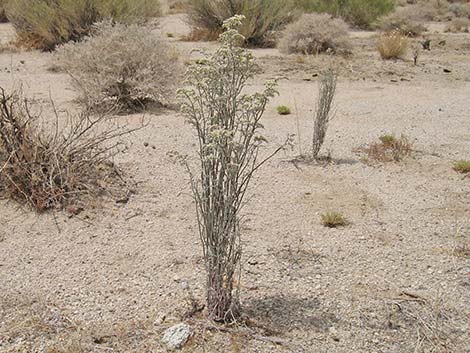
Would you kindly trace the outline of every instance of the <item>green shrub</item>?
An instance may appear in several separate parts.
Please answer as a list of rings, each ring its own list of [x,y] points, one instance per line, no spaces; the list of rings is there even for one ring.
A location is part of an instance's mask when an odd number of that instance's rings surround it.
[[[266,47],[273,46],[275,42],[274,33],[282,28],[296,17],[293,7],[290,1],[282,0],[192,0],[188,5],[189,22],[192,27],[192,39],[215,40],[222,31],[222,26],[224,21],[236,15],[243,15],[245,19],[239,32],[245,37],[245,45]]]
[[[395,5],[393,0],[296,0],[297,6],[308,12],[325,12],[337,17],[342,17],[344,20],[352,25],[362,28],[370,28],[375,21],[380,17],[387,14],[393,10]]]
[[[18,44],[29,47],[46,50],[52,50],[58,45],[70,41],[77,41],[90,32],[93,23],[108,18],[118,22],[129,23],[143,20],[150,17],[154,17],[161,13],[158,0],[16,0],[10,2],[7,9],[8,17],[17,31],[17,40]]]

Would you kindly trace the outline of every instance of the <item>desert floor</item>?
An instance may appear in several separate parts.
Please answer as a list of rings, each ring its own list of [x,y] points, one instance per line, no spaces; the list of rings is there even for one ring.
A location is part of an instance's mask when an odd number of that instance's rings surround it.
[[[166,352],[160,338],[165,329],[184,320],[194,327],[196,333],[182,352],[470,352],[470,180],[452,170],[454,160],[470,159],[470,34],[443,34],[441,24],[430,24],[431,51],[423,51],[415,67],[410,53],[406,60],[382,62],[375,48],[375,32],[352,32],[353,56],[346,58],[326,56],[308,57],[281,54],[275,49],[252,50],[262,68],[251,88],[261,88],[265,79],[281,76],[279,95],[271,102],[263,119],[269,143],[263,152],[268,153],[282,143],[289,134],[295,134],[295,146],[285,150],[260,169],[251,187],[250,201],[244,211],[243,243],[244,249],[241,300],[247,319],[231,327],[215,326],[198,315],[188,317],[190,297],[204,303],[204,270],[188,174],[180,161],[182,156],[196,160],[195,134],[178,111],[166,110],[146,115],[148,126],[126,138],[127,150],[115,159],[136,191],[125,204],[108,197],[96,201],[74,218],[63,212],[51,212],[39,215],[10,201],[0,200],[0,352]],[[7,88],[19,87],[37,102],[47,105],[51,98],[61,111],[77,109],[76,94],[67,75],[50,70],[54,61],[53,54],[19,50],[0,53],[0,86]],[[331,153],[331,163],[304,163],[296,157],[309,151],[319,72],[330,66],[340,71],[335,113],[322,154]],[[399,163],[369,163],[354,150],[386,133],[406,136],[414,143],[412,156]],[[181,42],[188,30],[180,14],[164,18],[161,31],[175,35],[170,40],[181,53],[181,61],[188,61],[192,47],[214,48],[214,43]],[[345,228],[331,229],[322,226],[319,215],[329,210],[342,211],[350,222]],[[14,34],[9,24],[1,24],[0,39],[5,44]],[[133,127],[141,122],[141,114],[118,117]],[[293,108],[293,115],[279,116],[275,107],[282,104]]]

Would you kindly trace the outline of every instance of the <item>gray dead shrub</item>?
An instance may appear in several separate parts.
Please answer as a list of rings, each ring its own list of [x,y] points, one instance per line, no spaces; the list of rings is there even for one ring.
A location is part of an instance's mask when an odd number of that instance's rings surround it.
[[[343,20],[333,18],[327,14],[313,14],[305,14],[297,21],[287,26],[283,33],[278,45],[280,50],[285,53],[318,54],[322,52],[343,53],[349,52],[350,48],[348,41],[348,26]]]
[[[403,35],[407,36],[414,37],[421,35],[426,29],[423,23],[417,16],[414,12],[410,12],[406,9],[401,9],[391,14],[380,19],[378,26],[381,30],[385,32],[398,31]]]
[[[323,73],[319,83],[319,91],[314,122],[314,129],[312,149],[312,157],[316,159],[324,142],[328,126],[331,116],[331,111],[333,104],[336,88],[337,78],[334,72],[329,70]]]
[[[85,38],[82,42],[65,44],[58,49],[58,66],[65,71],[72,77],[74,86],[80,93],[82,101],[88,106],[95,108],[107,108],[111,105],[119,105],[121,111],[132,111],[144,108],[151,104],[165,105],[171,102],[174,95],[179,75],[179,66],[176,51],[158,34],[151,32],[151,28],[137,25],[129,25],[106,22],[97,24],[92,35]]]
[[[18,93],[7,93],[0,87],[0,190],[3,195],[18,202],[27,204],[39,212],[51,209],[59,209],[75,203],[85,196],[95,197],[105,192],[113,180],[119,180],[117,170],[110,161],[111,157],[119,151],[120,142],[117,138],[130,132],[128,128],[108,123],[108,116],[105,114],[94,116],[87,110],[75,115],[59,115],[54,107],[52,115],[44,119],[42,114],[33,112],[28,101]]]

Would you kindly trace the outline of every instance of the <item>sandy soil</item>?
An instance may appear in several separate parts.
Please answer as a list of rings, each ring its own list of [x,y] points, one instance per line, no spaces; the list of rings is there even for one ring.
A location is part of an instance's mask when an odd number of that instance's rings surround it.
[[[278,96],[270,104],[264,118],[269,153],[290,134],[297,134],[295,148],[282,152],[261,169],[252,186],[243,233],[244,269],[241,300],[249,320],[231,328],[215,326],[197,316],[185,319],[197,332],[183,352],[470,352],[470,256],[457,250],[470,247],[470,180],[452,170],[452,161],[470,158],[470,34],[442,34],[438,27],[427,35],[432,41],[432,51],[422,53],[418,67],[411,60],[382,62],[377,55],[373,33],[353,34],[354,52],[351,58],[284,56],[275,49],[253,50],[264,70],[252,85],[258,89],[266,79],[282,75]],[[127,204],[117,204],[112,198],[102,199],[72,219],[65,213],[36,214],[9,201],[0,201],[0,352],[166,352],[160,340],[163,330],[183,319],[189,307],[187,286],[196,300],[204,301],[204,273],[188,176],[178,157],[195,158],[195,135],[178,112],[166,111],[147,116],[149,126],[128,138],[128,150],[116,160],[136,186],[136,192]],[[7,88],[23,85],[24,92],[45,104],[50,96],[61,109],[77,109],[68,76],[48,70],[54,60],[51,54],[35,52],[0,53],[0,83]],[[300,152],[308,152],[312,128],[312,115],[317,89],[317,73],[332,65],[340,72],[335,118],[331,123],[323,153],[330,151],[333,161],[322,165],[294,162]],[[413,155],[400,163],[366,164],[354,149],[375,140],[384,133],[405,134],[413,143]],[[177,40],[188,31],[178,14],[165,19],[161,31],[175,34],[173,41],[187,61],[191,47],[213,47],[214,43],[188,43]],[[328,210],[342,211],[351,223],[344,228],[328,229],[320,225],[320,214]],[[281,104],[290,106],[295,114],[279,117],[274,107]],[[13,33],[8,24],[0,26],[0,38],[4,44]],[[141,115],[124,116],[130,126],[139,125]]]

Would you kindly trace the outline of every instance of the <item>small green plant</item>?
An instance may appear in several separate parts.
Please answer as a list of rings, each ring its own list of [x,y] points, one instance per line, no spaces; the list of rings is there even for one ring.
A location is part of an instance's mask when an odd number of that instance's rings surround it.
[[[321,221],[324,226],[330,228],[335,228],[347,225],[348,222],[342,213],[334,211],[330,211],[325,213],[321,215]]]
[[[277,106],[277,111],[279,115],[287,115],[291,114],[291,111],[289,107],[281,105],[283,106]]]
[[[453,163],[453,169],[457,172],[464,174],[470,173],[470,160],[460,160]]]
[[[387,134],[380,136],[379,139],[384,145],[391,145],[396,142],[397,139],[396,139],[395,135]]]

